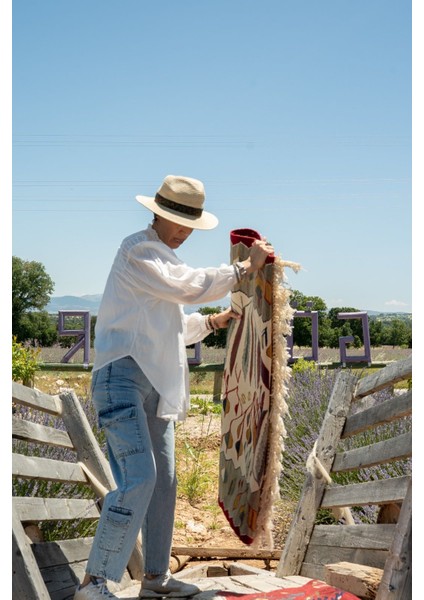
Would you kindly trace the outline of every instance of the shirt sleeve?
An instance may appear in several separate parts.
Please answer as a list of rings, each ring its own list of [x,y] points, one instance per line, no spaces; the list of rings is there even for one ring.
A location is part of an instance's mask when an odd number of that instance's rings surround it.
[[[206,322],[207,317],[197,312],[189,314],[184,314],[184,322],[185,342],[186,346],[196,343],[203,340],[211,331],[207,329]]]
[[[134,287],[141,291],[143,290],[161,299],[180,304],[194,304],[215,301],[224,297],[230,292],[237,280],[234,266],[223,265],[219,267],[193,268],[179,260],[171,249],[165,249],[163,244],[152,242],[138,244],[132,248],[128,255],[127,268],[127,274]]]

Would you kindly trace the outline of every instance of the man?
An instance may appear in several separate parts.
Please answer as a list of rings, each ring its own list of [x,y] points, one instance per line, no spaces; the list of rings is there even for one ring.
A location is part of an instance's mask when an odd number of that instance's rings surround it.
[[[182,305],[206,303],[225,297],[239,279],[261,268],[273,248],[262,239],[253,245],[248,259],[240,263],[204,268],[191,268],[178,259],[174,251],[186,241],[194,229],[209,230],[218,224],[217,218],[203,209],[205,196],[203,183],[193,178],[169,175],[164,180],[155,197],[137,196],[137,200],[154,213],[154,221],[146,230],[135,233],[124,239],[117,253],[108,278],[96,324],[95,349],[96,353],[92,379],[92,394],[100,425],[105,430],[109,460],[117,488],[106,495],[83,582],[76,591],[74,600],[100,600],[117,598],[107,589],[106,580],[119,582],[127,565],[139,532],[142,527],[144,573],[140,597],[188,597],[200,592],[197,587],[175,579],[169,573],[176,495],[174,444],[174,421],[184,419],[189,406],[189,373],[187,363],[186,346],[198,342],[215,329],[227,327],[230,319],[241,317],[229,309],[215,315],[185,314]]]

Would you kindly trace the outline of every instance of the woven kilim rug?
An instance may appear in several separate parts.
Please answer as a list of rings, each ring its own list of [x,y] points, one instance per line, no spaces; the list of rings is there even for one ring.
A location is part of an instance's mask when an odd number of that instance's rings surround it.
[[[300,587],[279,589],[269,592],[259,592],[248,594],[235,594],[228,592],[220,592],[220,596],[223,596],[227,600],[360,600],[357,596],[353,594],[328,585],[323,582],[317,580],[313,580]]]
[[[241,320],[232,320],[228,331],[225,363],[223,377],[223,403],[219,476],[219,504],[236,534],[246,544],[257,546],[272,547],[272,508],[279,496],[278,481],[281,470],[281,455],[283,448],[284,425],[283,418],[287,411],[286,398],[290,369],[287,364],[289,358],[285,336],[290,335],[293,311],[289,304],[290,293],[284,286],[284,267],[288,266],[297,271],[300,266],[271,255],[261,270],[254,274],[244,277],[231,293],[231,307],[242,316]],[[239,229],[231,232],[231,263],[245,260],[254,241],[262,238],[258,232],[248,229]]]

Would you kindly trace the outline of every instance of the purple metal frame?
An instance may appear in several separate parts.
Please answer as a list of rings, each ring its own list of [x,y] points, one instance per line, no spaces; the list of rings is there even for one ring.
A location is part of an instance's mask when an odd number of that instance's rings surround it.
[[[310,318],[312,322],[312,355],[302,357],[306,360],[312,360],[318,362],[319,342],[318,315],[318,311],[307,310],[305,311],[295,311],[293,316],[292,325],[294,318]],[[293,357],[293,329],[291,333],[287,338],[287,344],[289,352],[289,363],[295,362],[300,357]],[[310,308],[312,304],[310,301],[307,305]],[[294,309],[295,308],[296,304],[293,304]]]
[[[370,367],[372,361],[371,356],[370,338],[368,316],[367,312],[353,312],[351,313],[338,313],[337,317],[340,319],[361,319],[362,323],[364,348],[364,354],[357,356],[347,356],[347,345],[355,340],[353,336],[343,336],[339,337],[340,360],[344,367],[347,362],[367,362]]]
[[[84,356],[83,360],[84,366],[89,366],[90,350],[90,325],[91,319],[89,311],[75,311],[65,310],[57,312],[59,316],[58,323],[58,332],[59,336],[79,336],[77,341],[64,356],[61,361],[63,363],[68,363],[69,359],[81,348],[84,347]],[[71,316],[83,317],[84,321],[84,329],[77,329],[73,330],[65,328],[65,318]]]
[[[188,364],[191,365],[200,365],[202,361],[201,354],[201,342],[197,342],[194,346],[195,353],[194,357],[189,357],[188,360]]]

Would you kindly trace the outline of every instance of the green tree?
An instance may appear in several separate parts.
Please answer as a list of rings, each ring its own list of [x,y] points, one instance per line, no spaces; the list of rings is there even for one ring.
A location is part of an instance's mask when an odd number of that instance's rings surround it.
[[[349,313],[360,312],[359,309],[348,307],[336,307],[329,310],[328,316],[333,334],[331,340],[331,347],[339,347],[339,336],[354,336],[353,346],[357,348],[363,344],[363,340],[362,319],[338,319],[338,313]]]
[[[20,322],[19,329],[21,336],[21,338],[30,342],[34,345],[38,344],[45,347],[51,346],[58,341],[57,320],[56,318],[45,311],[32,311],[24,314]]]
[[[410,329],[405,322],[400,319],[393,319],[390,324],[386,336],[386,343],[392,345],[393,347],[398,346],[410,346]]]
[[[323,331],[328,325],[326,322],[326,314],[327,308],[323,299],[317,296],[306,296],[297,290],[293,290],[291,295],[290,304],[299,311],[317,311],[318,315],[319,345],[322,346],[321,338]],[[293,335],[294,345],[301,347],[310,347],[312,343],[312,323],[311,319],[305,318],[295,318],[293,325]]]
[[[384,336],[384,331],[383,324],[380,320],[374,319],[369,321],[370,341],[371,346],[378,347],[383,344]]]
[[[333,341],[337,333],[333,330],[331,326],[331,322],[327,314],[319,319],[319,347],[334,347]],[[338,345],[338,340],[336,343],[336,348]]]
[[[54,284],[41,262],[27,261],[13,255],[12,260],[12,333],[17,336],[18,341],[23,339],[22,321],[27,314],[34,310],[42,310],[47,304],[54,288]]]

